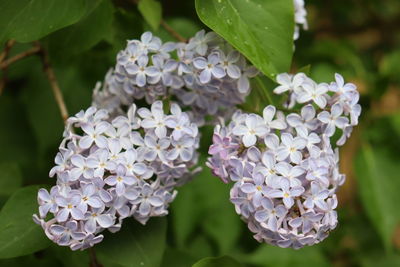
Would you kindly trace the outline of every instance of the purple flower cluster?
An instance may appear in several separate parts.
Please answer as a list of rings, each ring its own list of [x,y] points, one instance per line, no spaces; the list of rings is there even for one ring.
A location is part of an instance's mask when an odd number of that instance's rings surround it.
[[[235,206],[236,211],[244,220],[259,242],[265,242],[282,247],[300,248],[306,245],[312,245],[323,240],[337,225],[337,198],[335,192],[344,182],[345,176],[338,171],[338,149],[332,148],[330,138],[338,128],[344,132],[338,143],[341,146],[350,135],[352,127],[356,124],[361,111],[358,101],[358,93],[354,84],[345,84],[342,77],[336,73],[336,81],[329,84],[317,84],[304,74],[290,75],[281,73],[277,78],[280,85],[275,89],[276,93],[290,92],[289,106],[293,107],[296,102],[302,104],[300,115],[296,113],[286,114],[276,110],[274,106],[266,106],[262,116],[255,114],[247,114],[237,111],[228,125],[217,125],[214,131],[213,142],[208,151],[212,156],[207,163],[215,175],[220,177],[224,182],[234,182],[230,195],[230,200]]]
[[[144,99],[150,104],[160,99],[173,97],[183,107],[187,107],[192,118],[198,125],[204,124],[206,115],[229,117],[235,109],[236,105],[244,102],[245,96],[249,93],[250,87],[248,78],[257,75],[258,71],[253,67],[247,64],[245,58],[225,41],[212,32],[205,33],[203,29],[186,43],[176,43],[172,42],[162,43],[160,39],[147,32],[142,35],[140,40],[129,40],[126,48],[118,53],[116,66],[107,75],[103,85],[99,84],[95,90],[93,98],[94,106],[107,109],[111,112],[118,112],[122,106],[130,105],[136,99]]]
[[[185,183],[196,170],[192,169],[197,162],[197,149],[199,145],[198,128],[180,108],[177,104],[171,104],[170,115],[164,114],[162,102],[156,101],[151,105],[151,109],[141,108],[137,110],[133,103],[125,116],[111,117],[108,111],[91,107],[68,119],[64,137],[55,160],[56,166],[51,169],[50,176],[57,176],[57,185],[52,187],[50,191],[40,189],[38,195],[39,215],[34,215],[35,222],[41,225],[49,239],[62,246],[69,246],[72,250],[85,249],[103,240],[101,233],[104,229],[114,232],[119,230],[124,218],[132,217],[144,224],[152,216],[165,216],[168,212],[168,207],[177,194],[175,187]]]

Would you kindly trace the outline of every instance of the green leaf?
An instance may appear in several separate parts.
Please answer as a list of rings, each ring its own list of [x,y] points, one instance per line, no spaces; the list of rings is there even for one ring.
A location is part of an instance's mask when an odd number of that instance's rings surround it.
[[[308,77],[310,74],[311,65],[309,64],[307,65],[306,65],[300,68],[300,70],[299,68],[297,72],[302,72],[306,74]]]
[[[96,246],[96,252],[100,262],[104,263],[107,266],[118,266],[135,267],[139,266],[156,267],[160,266],[165,248],[166,238],[166,226],[167,228],[166,218],[151,218],[146,225],[141,225],[132,218],[125,219],[121,230],[117,233],[106,235],[102,243]]]
[[[1,150],[0,157],[0,162],[4,162],[14,161],[19,163],[21,167],[24,167],[31,164],[32,159],[35,155],[36,151],[36,143],[32,131],[26,118],[26,114],[24,106],[18,101],[13,98],[3,94],[0,98],[0,125],[3,125],[0,128],[0,146]],[[5,91],[7,94],[7,90],[12,88],[5,87]]]
[[[192,265],[192,267],[241,267],[242,265],[234,259],[228,256],[223,256],[221,257],[211,257],[205,258]]]
[[[138,6],[138,8],[140,12],[146,21],[152,28],[153,30],[157,30],[161,22],[162,10],[161,4],[157,1],[153,0],[140,0]]]
[[[292,0],[253,0],[249,1],[239,0],[196,0],[196,10],[198,15],[204,24],[220,35],[243,54],[259,69],[266,75],[272,79],[279,73],[289,71],[293,50],[294,13]]]
[[[400,210],[398,206],[400,202],[400,195],[397,190],[400,188],[400,183],[398,167],[398,159],[395,158],[382,148],[372,147],[368,145],[364,145],[357,158],[356,157],[355,168],[359,186],[361,199],[366,213],[382,239],[386,249],[389,250],[392,248],[392,243],[393,233],[396,225],[400,223]]]
[[[209,168],[204,165],[204,158],[202,161],[203,171],[196,176],[191,182],[180,189],[176,199],[171,205],[174,231],[179,248],[187,248],[189,237],[193,234],[197,227],[201,227],[207,235],[217,243],[220,253],[227,253],[233,248],[240,235],[243,224],[238,216],[229,200],[229,192],[231,185],[224,184],[219,178],[213,176]]]
[[[1,12],[0,21],[0,44],[9,39],[14,39],[20,42],[28,42],[40,39],[50,33],[77,22],[89,11],[98,4],[98,0],[54,0],[50,1],[46,0],[20,0],[16,1],[0,0],[0,8]]]
[[[66,267],[70,266],[77,267],[85,267],[90,266],[89,250],[79,251],[73,251],[68,247],[63,246],[59,246],[56,244],[52,244],[48,250],[53,256],[61,261]]]
[[[22,184],[22,176],[20,168],[17,162],[5,162],[4,163],[0,163],[0,195],[3,196],[9,196],[15,192]]]
[[[179,250],[167,247],[164,254],[162,262],[161,267],[172,267],[170,266],[177,267],[184,267],[191,266],[196,260],[196,259],[187,253],[184,252]]]
[[[258,266],[278,266],[282,267],[299,266],[317,266],[319,267],[330,266],[329,262],[317,247],[306,247],[299,250],[295,250],[277,247],[269,245],[263,244],[256,251],[250,255],[244,255],[243,260],[247,263],[255,264]]]
[[[108,40],[112,38],[112,25],[114,8],[110,0],[97,0],[101,2],[94,10],[80,21],[73,25],[56,32],[49,36],[49,46],[51,55],[69,59],[71,55],[75,55],[87,50],[88,50],[98,43],[103,40]]]
[[[32,219],[32,215],[38,212],[37,195],[38,190],[40,187],[36,185],[22,188],[15,192],[9,199],[3,207],[0,213],[0,258],[10,258],[29,254],[43,249],[49,246],[50,242],[46,237],[41,227],[35,224]]]

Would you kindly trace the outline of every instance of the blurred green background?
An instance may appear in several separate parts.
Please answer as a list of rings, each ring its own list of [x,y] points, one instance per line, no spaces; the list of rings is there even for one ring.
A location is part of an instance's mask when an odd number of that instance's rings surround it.
[[[109,243],[95,248],[99,262],[105,266],[130,266],[129,256],[142,246],[147,256],[160,255],[163,267],[190,266],[202,258],[228,255],[234,259],[222,258],[213,265],[197,265],[205,266],[270,266],[400,266],[400,39],[400,0],[306,0],[309,30],[301,32],[294,54],[292,72],[310,64],[310,76],[318,82],[331,82],[335,72],[341,73],[347,80],[356,84],[360,92],[363,111],[359,125],[346,145],[341,148],[341,170],[348,178],[339,192],[339,225],[322,244],[295,251],[257,243],[235,212],[228,198],[230,186],[222,183],[206,169],[190,183],[181,188],[168,217],[163,219],[153,219],[148,227],[143,228],[132,222],[126,223],[139,230],[131,232],[129,238],[122,234],[106,235]],[[0,102],[0,204],[4,205],[11,195],[23,186],[42,184],[52,185],[56,181],[47,177],[62,137],[63,123],[38,56],[32,55],[1,70],[2,80]],[[54,1],[60,11],[55,16],[68,16],[71,25],[44,36],[39,42],[47,49],[70,114],[90,106],[92,89],[97,81],[102,79],[109,68],[115,64],[116,53],[124,47],[127,39],[138,38],[143,31],[151,29],[132,2],[122,0],[100,1],[85,5],[85,10],[78,14],[70,2]],[[43,240],[37,240],[37,246],[44,249],[28,255],[7,259],[0,259],[0,266],[89,266],[96,266],[88,252],[72,252],[67,248],[59,248],[46,241],[43,233]],[[162,16],[168,24],[187,39],[204,26],[197,17],[193,0],[162,0]],[[8,245],[14,236],[6,235],[11,209],[6,207],[0,213],[0,258],[9,258]],[[203,164],[207,154],[212,128],[202,129],[203,136],[201,150]],[[16,43],[10,51],[9,58],[32,47],[31,43]],[[7,1],[0,0],[1,28],[7,24]],[[166,41],[174,39],[161,27],[155,34]],[[107,253],[126,254],[127,260],[108,258]],[[25,204],[28,214],[37,209],[34,195],[31,204]],[[128,248],[118,251],[111,242]],[[137,245],[130,245],[134,239]]]

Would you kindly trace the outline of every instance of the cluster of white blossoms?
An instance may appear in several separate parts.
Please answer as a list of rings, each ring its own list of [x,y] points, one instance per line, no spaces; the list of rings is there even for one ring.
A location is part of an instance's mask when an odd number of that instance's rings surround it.
[[[245,96],[249,93],[250,87],[248,78],[258,74],[257,69],[247,64],[246,60],[239,52],[235,50],[225,41],[213,32],[206,33],[203,29],[186,43],[178,42],[170,42],[164,43],[157,37],[148,32],[143,33],[140,40],[129,40],[126,48],[118,53],[116,67],[110,70],[103,83],[96,86],[93,98],[93,105],[108,110],[112,113],[119,113],[123,106],[128,106],[136,100],[144,98],[148,104],[167,98],[171,98],[177,101],[181,107],[186,107],[193,121],[200,125],[204,125],[206,116],[210,115],[215,118],[219,116],[230,117],[238,105],[244,102]]]
[[[359,95],[354,84],[345,84],[342,76],[336,74],[336,81],[329,84],[324,83],[318,84],[302,73],[291,75],[285,73],[278,75],[277,80],[280,84],[273,92],[278,93],[289,92],[289,107],[300,106],[301,112],[286,115],[272,106],[267,106],[263,112],[263,116],[236,112],[228,125],[216,125],[212,143],[209,152],[212,156],[207,163],[215,175],[219,176],[224,182],[234,182],[229,198],[235,206],[236,211],[247,223],[255,238],[260,242],[265,242],[282,247],[291,247],[296,249],[322,241],[337,224],[337,198],[335,192],[344,182],[345,176],[339,173],[338,164],[339,160],[337,148],[332,147],[331,138],[339,128],[343,133],[337,144],[342,145],[350,134],[353,126],[357,125],[361,109],[358,103]]]
[[[304,0],[294,0],[294,6],[295,20],[294,39],[295,40],[299,39],[300,33],[300,28],[306,30],[308,29],[307,16],[307,10],[305,9],[305,5]]]
[[[125,116],[111,117],[108,111],[92,107],[68,119],[64,137],[55,160],[56,166],[51,169],[50,176],[56,176],[58,183],[49,190],[40,189],[38,194],[39,216],[34,215],[35,222],[41,225],[49,239],[61,246],[68,246],[73,250],[89,248],[103,239],[101,232],[105,229],[114,232],[119,230],[124,218],[132,217],[144,224],[152,216],[165,216],[168,212],[168,207],[177,194],[175,188],[187,182],[196,170],[195,166],[198,156],[196,150],[199,145],[198,127],[190,121],[188,115],[182,111],[177,104],[171,104],[170,115],[164,114],[162,102],[156,101],[151,105],[151,109],[143,108],[136,109],[135,103],[131,106]]]

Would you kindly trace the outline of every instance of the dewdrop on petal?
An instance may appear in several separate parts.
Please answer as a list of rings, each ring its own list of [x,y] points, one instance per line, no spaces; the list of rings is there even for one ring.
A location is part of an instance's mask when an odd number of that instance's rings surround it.
[[[207,164],[215,175],[220,177],[224,182],[232,182],[233,186],[230,192],[230,200],[235,206],[236,211],[248,225],[256,240],[282,247],[291,247],[296,249],[321,242],[338,223],[336,209],[338,202],[335,192],[344,182],[345,176],[339,172],[339,159],[338,148],[333,147],[330,139],[337,130],[342,131],[342,137],[338,140],[337,145],[342,145],[350,135],[352,127],[357,124],[361,109],[358,103],[359,95],[354,84],[345,84],[343,78],[339,74],[335,74],[335,82],[318,84],[302,73],[297,75],[281,74],[276,78],[280,84],[274,91],[278,93],[288,93],[289,108],[301,103],[300,113],[291,113],[286,116],[273,106],[264,107],[263,116],[236,112],[228,125],[221,124],[215,127],[212,145],[209,150],[210,157]]]
[[[41,225],[49,239],[61,246],[68,246],[74,250],[88,248],[103,240],[101,232],[106,229],[114,232],[119,230],[124,219],[132,217],[145,225],[150,217],[167,215],[169,205],[174,199],[177,193],[176,188],[188,181],[196,170],[194,168],[197,163],[197,149],[199,145],[198,127],[190,121],[188,115],[176,104],[171,105],[171,115],[164,114],[162,102],[156,101],[151,105],[151,109],[141,108],[137,110],[134,104],[129,109],[126,116],[110,117],[108,111],[92,107],[68,119],[64,137],[55,160],[56,166],[51,169],[50,176],[56,178],[56,185],[49,190],[40,189],[38,193],[39,214],[34,216],[35,222]]]

